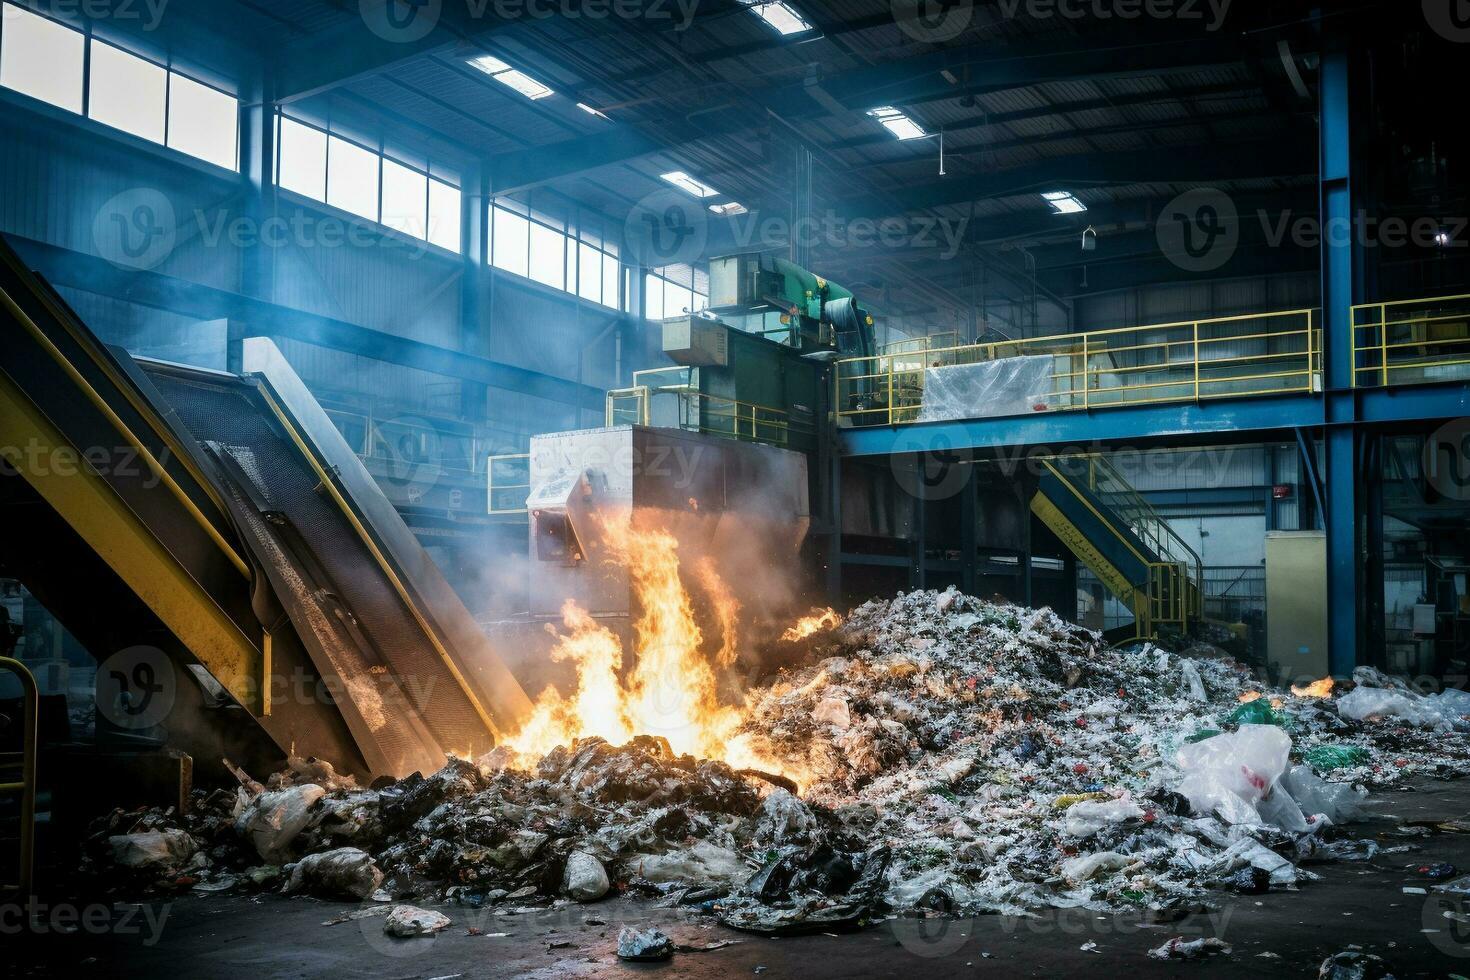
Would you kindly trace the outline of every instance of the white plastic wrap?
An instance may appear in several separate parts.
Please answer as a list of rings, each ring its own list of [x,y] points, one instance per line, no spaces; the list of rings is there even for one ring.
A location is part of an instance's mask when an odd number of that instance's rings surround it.
[[[1090,837],[1106,827],[1144,817],[1144,811],[1128,798],[1115,800],[1079,802],[1068,808],[1062,822],[1062,830],[1067,835],[1080,838]]]
[[[1279,726],[1246,724],[1233,733],[1218,735],[1200,742],[1184,745],[1176,752],[1176,762],[1185,775],[1177,789],[1199,813],[1216,813],[1229,824],[1249,824],[1262,822],[1256,805],[1269,795],[1285,772],[1292,743],[1290,738]]]
[[[1033,414],[1054,407],[1056,383],[1056,359],[1049,355],[1011,357],[972,364],[932,367],[925,369],[923,397],[917,421],[922,422]]]
[[[1435,727],[1446,720],[1436,704],[1408,692],[1371,687],[1360,686],[1338,699],[1337,708],[1340,716],[1349,720],[1362,721],[1372,718],[1398,717],[1413,725],[1421,727]]]

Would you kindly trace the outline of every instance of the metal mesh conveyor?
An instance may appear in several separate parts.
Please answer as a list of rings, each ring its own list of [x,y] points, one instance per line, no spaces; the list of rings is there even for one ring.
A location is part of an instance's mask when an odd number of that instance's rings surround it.
[[[310,461],[290,437],[258,384],[248,379],[188,374],[164,366],[147,366],[147,372],[187,430],[219,465],[229,502],[257,557],[278,582],[277,592],[306,643],[324,676],[336,678],[334,694],[366,755],[379,754],[384,771],[404,771],[442,764],[444,751],[473,751],[487,746],[487,728],[469,695],[448,675],[442,658],[345,513],[327,492]]]

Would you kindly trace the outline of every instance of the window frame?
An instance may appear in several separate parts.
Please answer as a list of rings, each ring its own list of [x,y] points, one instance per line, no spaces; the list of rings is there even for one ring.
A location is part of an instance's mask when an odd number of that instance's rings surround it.
[[[489,236],[486,263],[488,267],[526,280],[539,286],[568,296],[575,302],[595,305],[616,312],[621,312],[624,299],[617,287],[624,279],[620,253],[617,247],[569,219],[557,223],[549,216],[539,214],[523,202],[507,199],[491,199],[487,206],[487,225]],[[563,283],[559,286],[531,275],[531,246],[534,230],[539,229],[559,234],[562,242]],[[526,224],[526,252],[524,258],[524,272],[497,261],[497,212],[503,212]],[[582,294],[583,258],[584,248],[598,255],[597,285],[598,299]],[[614,284],[614,297],[607,296],[609,283]]]
[[[332,210],[353,220],[371,222],[379,233],[400,238],[416,245],[427,246],[450,256],[463,257],[465,244],[463,236],[464,194],[462,186],[433,172],[433,160],[429,157],[423,167],[411,162],[379,145],[375,146],[345,133],[332,131],[330,123],[321,124],[287,112],[281,107],[276,107],[271,176],[273,185],[279,191],[297,196],[318,206]],[[332,140],[337,140],[373,155],[377,165],[376,216],[365,216],[329,202]],[[281,185],[282,130],[285,120],[322,135],[327,146],[323,160],[322,185],[323,197],[319,197]],[[422,221],[424,232],[422,236],[396,228],[383,222],[383,197],[385,161],[425,178]],[[459,249],[451,249],[433,240],[430,235],[431,201],[435,183],[454,191],[458,199],[456,214],[460,224],[454,236]]]
[[[237,176],[242,172],[241,149],[241,102],[238,94],[205,80],[194,73],[174,66],[171,58],[162,58],[138,51],[122,40],[96,34],[90,23],[78,25],[21,4],[0,0],[0,7],[13,8],[80,36],[82,43],[80,90],[80,107],[74,111],[69,105],[60,105],[17,88],[0,87],[10,97],[32,101],[69,118],[79,118],[111,135],[149,147],[166,149],[180,158],[216,170],[224,170]],[[160,69],[164,72],[162,140],[157,140],[119,127],[93,116],[91,93],[93,80],[93,47],[98,43],[124,55]],[[234,145],[232,154],[233,166],[226,166],[173,145],[170,138],[173,81],[175,76],[225,96],[234,104]],[[4,10],[0,10],[0,34],[4,31]]]

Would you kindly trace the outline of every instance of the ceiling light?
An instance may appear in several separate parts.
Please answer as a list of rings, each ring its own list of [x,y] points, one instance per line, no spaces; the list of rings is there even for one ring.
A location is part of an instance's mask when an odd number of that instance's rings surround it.
[[[676,186],[697,197],[702,198],[717,196],[719,192],[713,188],[695,179],[683,171],[673,171],[659,175],[662,179]]]
[[[1070,192],[1062,191],[1046,192],[1041,195],[1050,205],[1057,214],[1075,214],[1087,211],[1087,207]]]
[[[743,0],[746,7],[758,16],[768,25],[784,36],[799,34],[813,30],[813,25],[804,19],[796,9],[782,0],[771,0],[765,3],[758,0]]]
[[[924,137],[928,135],[922,127],[907,115],[895,108],[885,106],[869,110],[868,115],[876,119],[900,140],[906,140]]]
[[[725,203],[710,205],[709,210],[714,213],[723,216],[736,216],[745,214],[749,211],[745,206],[737,202],[729,202]]]
[[[538,100],[554,94],[553,90],[521,71],[513,68],[505,62],[491,55],[484,55],[468,60],[470,65],[532,100]]]
[[[604,112],[585,103],[579,102],[575,105],[584,112],[605,120],[609,118]]]

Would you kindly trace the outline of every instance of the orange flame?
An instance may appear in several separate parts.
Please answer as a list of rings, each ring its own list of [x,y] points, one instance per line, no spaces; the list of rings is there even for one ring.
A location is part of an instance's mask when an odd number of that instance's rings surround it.
[[[781,639],[788,642],[798,641],[812,635],[820,630],[833,628],[842,622],[842,618],[836,611],[829,607],[799,619],[795,624],[783,632]]]
[[[620,745],[636,734],[663,735],[675,752],[722,760],[734,767],[782,771],[782,764],[751,748],[736,732],[744,717],[743,706],[722,704],[718,695],[718,678],[710,660],[701,650],[704,638],[681,577],[677,538],[664,530],[636,527],[625,521],[605,521],[600,530],[613,562],[627,569],[639,612],[633,625],[635,654],[630,670],[620,677],[624,653],[617,637],[569,599],[563,607],[563,622],[569,633],[559,634],[552,658],[571,661],[576,669],[576,688],[569,697],[549,686],[537,700],[525,725],[504,742],[524,767],[559,745],[569,745],[574,739],[596,735]],[[736,616],[739,607],[711,564],[695,570],[715,604],[722,631],[721,663],[733,661],[736,651]]]
[[[1299,697],[1328,698],[1332,696],[1334,685],[1333,677],[1327,676],[1305,685],[1291,685],[1291,694]]]

